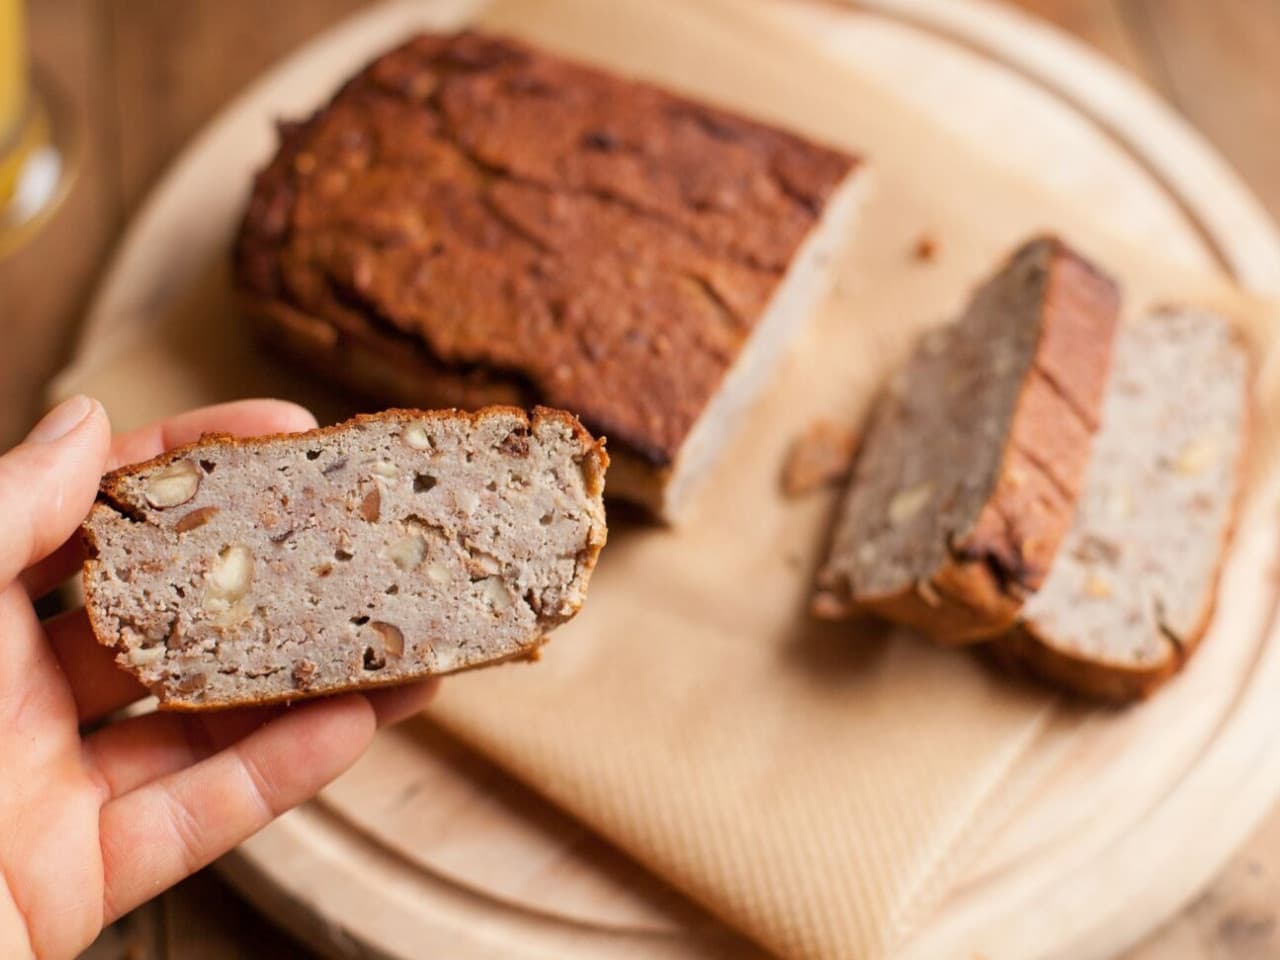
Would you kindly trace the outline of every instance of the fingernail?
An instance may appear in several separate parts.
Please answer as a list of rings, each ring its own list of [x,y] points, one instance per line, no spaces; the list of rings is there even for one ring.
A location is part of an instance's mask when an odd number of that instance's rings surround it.
[[[37,443],[50,443],[58,441],[69,434],[87,418],[94,408],[94,402],[87,396],[77,395],[62,402],[47,413],[27,435],[26,442]]]

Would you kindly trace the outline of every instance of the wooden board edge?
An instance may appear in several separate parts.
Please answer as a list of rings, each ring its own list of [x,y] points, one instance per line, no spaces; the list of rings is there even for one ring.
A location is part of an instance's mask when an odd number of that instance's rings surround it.
[[[1132,76],[1067,34],[1018,10],[981,0],[958,4],[948,0],[857,0],[857,8],[882,13],[945,36],[996,59],[1053,93],[1096,124],[1156,179],[1196,226],[1219,262],[1244,286],[1263,295],[1280,296],[1280,229],[1238,174],[1203,137],[1158,96]]]

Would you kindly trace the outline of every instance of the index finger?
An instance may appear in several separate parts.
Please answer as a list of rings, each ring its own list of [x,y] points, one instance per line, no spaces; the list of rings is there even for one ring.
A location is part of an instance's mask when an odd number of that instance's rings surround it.
[[[113,470],[124,465],[147,460],[168,450],[194,441],[208,433],[224,433],[240,436],[298,432],[316,427],[316,420],[310,412],[297,404],[273,399],[250,399],[199,408],[119,435],[112,439],[106,469]],[[41,597],[69,577],[83,561],[83,553],[78,538],[73,537],[59,549],[21,574],[21,580],[29,596],[34,599]]]

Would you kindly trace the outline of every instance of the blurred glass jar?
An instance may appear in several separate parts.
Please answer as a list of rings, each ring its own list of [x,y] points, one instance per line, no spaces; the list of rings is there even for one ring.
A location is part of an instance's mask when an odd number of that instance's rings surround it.
[[[24,8],[21,0],[0,0],[0,257],[21,247],[38,229],[66,193],[73,173],[72,128],[65,111],[59,110],[57,99],[52,96],[48,85],[35,78],[28,58]]]

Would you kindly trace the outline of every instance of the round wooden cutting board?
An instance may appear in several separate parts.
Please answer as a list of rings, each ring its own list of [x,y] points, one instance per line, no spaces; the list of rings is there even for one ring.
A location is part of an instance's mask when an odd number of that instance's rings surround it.
[[[223,872],[263,910],[327,954],[352,957],[673,958],[757,956],[752,947],[506,775],[424,721],[379,735],[371,751],[321,798],[283,817],[222,862]],[[1275,739],[1269,706],[1280,698],[1280,644],[1273,593],[1254,590],[1221,614],[1219,627],[1241,640],[1207,647],[1183,682],[1183,694],[1130,713],[1071,718],[1074,729],[1022,776],[973,843],[972,866],[924,918],[903,918],[914,933],[903,949],[911,957],[1107,956],[1134,939],[1183,903],[1215,873],[1280,795],[1280,764],[1262,762]],[[999,161],[1099,205],[1098,214],[1189,266],[1224,269],[1253,290],[1280,294],[1280,242],[1270,221],[1222,161],[1152,96],[1127,77],[1049,29],[984,3],[947,0],[863,0],[857,5],[776,0],[815,46],[889,82],[960,137],[1000,149]],[[467,0],[382,5],[312,42],[252,87],[193,143],[168,173],[132,227],[92,307],[77,366],[111,350],[112,333],[223,283],[209,272],[225,249],[235,210],[218,222],[197,223],[183,216],[187,200],[232,177],[237,197],[252,163],[269,151],[273,116],[302,113],[368,58],[414,29],[454,29],[475,9]],[[1246,518],[1224,588],[1275,563],[1274,516]],[[1126,791],[1123,776],[1137,762],[1151,769],[1141,792]],[[1189,700],[1203,709],[1170,715]],[[1269,490],[1254,509],[1272,509]],[[229,170],[227,156],[251,158]],[[1177,736],[1145,737],[1167,728]]]

